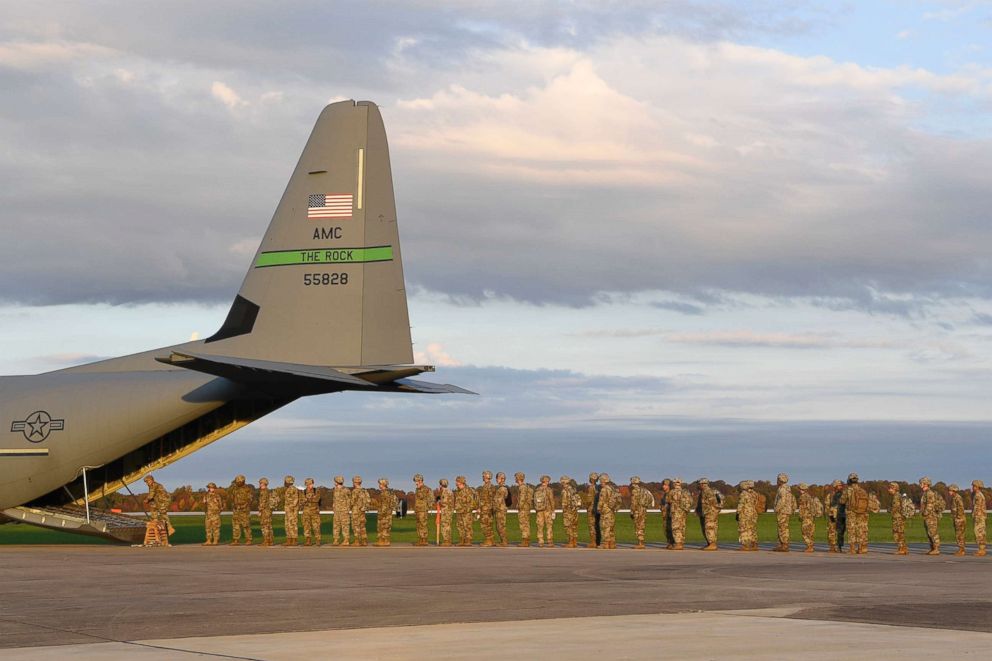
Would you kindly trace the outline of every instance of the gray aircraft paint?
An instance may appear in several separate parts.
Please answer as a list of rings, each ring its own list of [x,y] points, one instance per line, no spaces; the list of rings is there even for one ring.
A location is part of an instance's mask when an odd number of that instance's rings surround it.
[[[363,389],[397,392],[468,392],[452,386],[416,382],[405,378],[434,368],[413,363],[407,305],[386,136],[379,109],[370,102],[345,101],[327,106],[321,113],[222,329],[211,338],[39,375],[0,378],[0,451],[0,499],[0,511],[27,504],[82,502],[81,468],[89,467],[90,501],[137,478],[148,469],[164,466],[299,397],[320,392]],[[330,208],[309,211],[312,196],[335,195],[319,205]]]

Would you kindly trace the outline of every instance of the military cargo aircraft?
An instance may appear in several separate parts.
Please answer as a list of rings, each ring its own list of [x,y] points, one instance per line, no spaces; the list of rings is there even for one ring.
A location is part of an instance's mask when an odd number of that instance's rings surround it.
[[[91,509],[90,503],[192,453],[300,397],[345,391],[424,393],[469,393],[461,388],[412,380],[408,377],[434,370],[430,365],[414,365],[388,148],[381,114],[374,103],[345,101],[328,105],[320,115],[225,321],[217,332],[205,339],[37,375],[0,377],[0,518],[132,541],[138,533],[133,519]]]

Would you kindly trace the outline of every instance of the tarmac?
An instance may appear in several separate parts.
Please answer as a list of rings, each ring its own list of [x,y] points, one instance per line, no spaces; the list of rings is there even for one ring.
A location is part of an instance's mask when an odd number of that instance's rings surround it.
[[[97,546],[28,546],[0,548],[0,657],[7,659],[124,659],[191,658],[195,655],[252,659],[286,659],[305,655],[344,658],[463,658],[482,654],[549,653],[554,656],[627,658],[677,655],[687,658],[836,658],[857,653],[880,658],[917,658],[954,655],[986,659],[992,642],[992,558],[925,556],[919,547],[909,556],[895,556],[891,546],[878,545],[865,555],[717,551],[618,550],[515,548],[307,548],[215,547],[134,548]]]

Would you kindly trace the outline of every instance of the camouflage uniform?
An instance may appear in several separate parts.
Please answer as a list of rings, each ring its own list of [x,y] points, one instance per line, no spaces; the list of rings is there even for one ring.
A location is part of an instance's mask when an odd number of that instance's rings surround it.
[[[778,486],[774,506],[776,517],[778,537],[778,546],[773,550],[781,552],[789,552],[790,532],[789,528],[791,516],[796,512],[796,502],[788,483],[788,474],[780,473],[777,477]]]
[[[701,478],[699,482],[700,490],[696,511],[700,521],[702,532],[707,545],[702,549],[710,552],[718,549],[718,525],[721,506],[719,496],[709,485],[708,478]]]
[[[561,476],[560,481],[562,486],[561,497],[562,502],[563,522],[568,541],[565,547],[572,548],[576,548],[577,544],[577,540],[578,514],[581,503],[580,499],[570,477],[566,476]]]
[[[505,485],[506,477],[502,471],[496,474],[497,484],[495,495],[495,509],[494,513],[496,534],[499,538],[498,546],[507,546],[508,542],[506,527],[506,522],[508,506],[507,502],[509,495],[509,488]]]
[[[472,541],[474,517],[477,505],[477,498],[474,490],[467,485],[466,477],[460,476],[456,480],[456,490],[454,497],[458,528],[460,546],[472,546]]]
[[[965,555],[965,545],[966,517],[964,505],[962,497],[956,484],[951,484],[948,488],[950,495],[950,506],[958,549],[954,555]]]
[[[252,490],[247,484],[243,475],[237,476],[229,489],[229,493],[232,503],[232,540],[231,545],[239,545],[242,531],[244,531],[246,545],[252,544],[252,534],[250,522],[250,511],[252,496]]]
[[[550,476],[544,474],[541,478],[541,484],[536,488],[534,497],[537,525],[537,537],[540,547],[545,547],[545,537],[549,547],[554,546],[553,524],[555,516],[555,501],[553,493],[550,487]]]
[[[204,498],[205,518],[205,545],[217,545],[220,539],[221,521],[221,513],[223,506],[223,500],[215,484],[211,482],[208,485],[208,491]]]
[[[275,506],[275,498],[268,487],[268,479],[263,477],[259,481],[258,497],[259,519],[261,532],[263,539],[262,546],[270,546],[273,544],[273,510]]]
[[[859,483],[859,476],[855,473],[850,473],[848,480],[848,485],[841,494],[840,503],[845,506],[846,512],[849,552],[851,554],[862,554],[867,553],[868,534],[868,514],[870,506],[868,494]]]
[[[332,545],[346,546],[350,545],[351,527],[351,490],[344,486],[344,477],[339,475],[334,478],[335,485],[333,489],[332,507],[333,511]]]
[[[482,546],[494,546],[494,528],[493,530],[495,504],[496,486],[491,482],[492,478],[492,472],[487,470],[482,473],[483,483],[476,489],[476,493],[479,505],[479,518],[480,526],[483,537]]]
[[[662,491],[660,501],[660,511],[662,520],[662,524],[666,540],[666,549],[673,549],[675,545],[675,541],[672,528],[671,510],[673,502],[670,496],[671,492],[671,480],[665,478],[662,482]]]
[[[452,517],[454,509],[454,495],[448,487],[449,483],[447,479],[442,479],[438,482],[440,483],[438,504],[440,515],[440,530],[441,546],[451,546],[452,542]]]
[[[978,548],[975,554],[977,556],[986,556],[986,521],[987,517],[986,508],[986,498],[983,490],[984,485],[982,480],[974,480],[972,484],[973,498],[972,511],[974,532]]]
[[[300,491],[294,486],[294,478],[291,476],[287,476],[284,481],[285,486],[284,497],[284,526],[286,538],[284,546],[294,546],[297,544],[298,532],[298,517],[300,501]]]
[[[360,546],[367,546],[368,541],[367,532],[367,512],[371,505],[371,498],[367,489],[362,487],[362,478],[356,475],[353,479],[353,487],[351,493],[351,504],[350,509],[351,525],[356,544]]]
[[[923,517],[924,525],[930,544],[928,555],[940,555],[939,521],[946,504],[943,500],[931,487],[931,482],[928,477],[920,478],[920,485],[923,489],[920,506],[920,511]]]
[[[808,485],[805,483],[799,483],[800,494],[798,508],[799,515],[801,523],[801,530],[804,543],[806,546],[805,552],[810,553],[814,552],[815,521],[816,509],[815,498],[808,493]]]
[[[891,504],[889,509],[891,517],[893,539],[897,546],[896,554],[904,555],[908,553],[905,534],[906,519],[899,490],[899,485],[894,482],[888,484],[888,491],[892,498]]]
[[[587,513],[587,522],[589,534],[589,541],[587,546],[591,548],[596,548],[599,544],[601,540],[600,515],[598,507],[600,490],[598,473],[589,473],[589,483],[585,491],[585,505]]]
[[[740,483],[740,492],[737,510],[737,516],[740,542],[742,551],[757,551],[757,531],[758,503],[757,494],[754,490],[754,481],[746,480]]]
[[[836,480],[831,484],[831,488],[824,497],[824,507],[827,518],[827,529],[830,552],[835,553],[843,551],[844,537],[846,530],[846,507],[840,503],[842,484],[840,480]]]
[[[389,546],[391,543],[391,534],[393,515],[398,503],[397,497],[389,488],[388,478],[379,478],[378,483],[379,492],[378,501],[376,535],[375,546]]]
[[[681,478],[676,478],[671,489],[668,493],[667,501],[669,505],[669,518],[673,542],[673,550],[683,550],[686,526],[686,516],[692,507],[691,497],[683,488]]]
[[[598,501],[599,527],[601,538],[599,547],[606,549],[616,549],[615,530],[615,513],[619,506],[619,493],[617,487],[610,482],[608,474],[604,473],[599,476],[600,489]]]
[[[414,544],[418,546],[427,546],[429,542],[428,514],[431,506],[434,502],[433,494],[430,488],[423,484],[423,476],[418,474],[413,477],[416,485],[414,496],[414,509],[416,521],[417,540]]]
[[[534,488],[524,482],[525,478],[525,474],[521,472],[515,473],[515,479],[518,486],[518,523],[521,535],[521,547],[528,547],[530,544],[530,513],[533,508],[534,498]]]
[[[144,502],[149,505],[149,516],[152,521],[157,523],[160,528],[166,533],[166,538],[173,534],[174,530],[169,520],[168,513],[171,503],[171,498],[168,491],[159,482],[158,484],[150,474],[143,479],[148,486],[149,491]]]
[[[648,501],[652,498],[649,492],[641,485],[641,479],[637,476],[630,478],[630,514],[633,521],[634,531],[636,542],[635,548],[640,549],[644,549],[646,519],[646,515],[648,506]]]
[[[320,495],[315,486],[313,478],[306,478],[305,487],[302,494],[302,519],[304,535],[304,546],[310,546],[312,542],[317,546],[321,546]]]

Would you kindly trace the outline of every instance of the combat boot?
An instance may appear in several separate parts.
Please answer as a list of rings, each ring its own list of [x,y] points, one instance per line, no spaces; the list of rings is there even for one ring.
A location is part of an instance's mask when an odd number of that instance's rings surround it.
[[[238,540],[233,540],[228,544],[232,546],[236,546],[240,545],[240,541]]]
[[[718,547],[716,543],[712,542],[710,542],[704,547],[700,550],[707,551],[714,551],[718,550]]]
[[[962,556],[966,555],[965,545],[959,545],[957,551],[953,554],[956,556]]]
[[[939,547],[931,547],[931,549],[925,554],[927,555],[931,555],[933,556],[940,555],[940,551]]]
[[[482,547],[490,547],[494,546],[494,543],[492,538],[487,537],[484,540],[481,544]]]
[[[311,539],[308,537],[306,537],[304,542],[303,545],[304,546],[311,546]]]
[[[908,549],[906,545],[902,544],[898,546],[896,553],[898,555],[908,555]]]
[[[861,554],[867,554],[868,552],[868,548],[866,542],[865,544],[861,544],[859,547],[858,553]]]
[[[530,540],[529,538],[525,538],[521,540],[520,546],[523,547],[530,547]]]
[[[788,546],[781,543],[780,543],[773,549],[773,552],[786,552],[790,551]]]
[[[831,544],[828,549],[828,553],[839,553],[839,551],[836,545],[832,544]]]
[[[597,546],[594,542],[590,542],[585,546],[588,548],[593,549],[597,548]]]
[[[814,553],[815,551],[813,544],[807,544],[804,552],[807,553]]]
[[[673,550],[679,551],[684,550],[684,544],[682,543],[678,543],[673,546]]]
[[[577,539],[574,537],[570,537],[567,545],[565,546],[568,548],[576,548],[577,546]]]
[[[666,550],[673,550],[674,548],[674,544],[670,543],[668,544],[666,544]]]
[[[633,547],[636,549],[642,550],[646,548],[644,543],[643,540],[639,540],[635,546]]]
[[[975,553],[974,555],[977,556],[981,557],[986,555],[986,548],[984,544],[980,544],[978,549]]]

